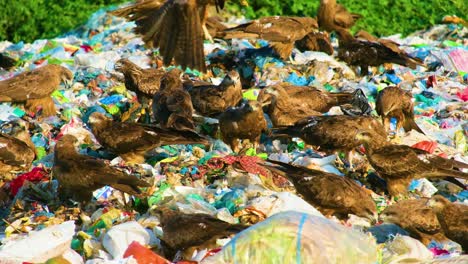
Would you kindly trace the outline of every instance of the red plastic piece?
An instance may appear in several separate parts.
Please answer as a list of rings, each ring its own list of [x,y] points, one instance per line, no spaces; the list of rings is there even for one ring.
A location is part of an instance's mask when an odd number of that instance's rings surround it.
[[[465,102],[468,101],[468,87],[466,87],[463,91],[459,92],[457,92],[457,96],[463,101]]]
[[[128,247],[125,252],[123,256],[125,258],[132,256],[138,263],[139,264],[168,264],[172,262],[170,262],[164,258],[155,253],[149,249],[145,247],[136,241],[133,241]]]
[[[43,168],[39,167],[35,167],[29,172],[19,175],[17,178],[10,182],[10,191],[11,195],[15,196],[26,180],[32,182],[38,182],[48,177],[48,175],[44,170]]]
[[[433,141],[422,141],[417,143],[412,146],[411,147],[419,149],[424,150],[432,154],[434,152],[437,147],[437,142]]]

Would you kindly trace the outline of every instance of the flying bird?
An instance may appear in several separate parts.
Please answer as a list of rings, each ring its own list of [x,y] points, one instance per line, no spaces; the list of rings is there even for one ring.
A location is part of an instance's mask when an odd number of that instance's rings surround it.
[[[203,116],[211,116],[220,114],[230,107],[236,106],[243,99],[242,90],[239,73],[233,70],[227,73],[222,82],[218,85],[208,84],[191,86],[186,89],[190,95],[194,109]]]
[[[238,224],[231,224],[207,214],[202,213],[188,214],[173,210],[165,206],[160,206],[151,211],[158,216],[163,232],[162,241],[164,246],[169,248],[164,251],[172,253],[165,256],[171,258],[172,256],[177,250],[187,250],[191,248],[195,248],[218,238],[223,238],[242,231],[249,226]]]
[[[136,23],[135,32],[143,35],[143,40],[150,48],[158,48],[163,58],[163,62],[166,66],[170,65],[172,59],[184,69],[189,68],[201,71],[206,73],[203,44],[204,36],[211,39],[205,24],[207,19],[208,11],[208,7],[213,5],[218,9],[223,9],[226,0],[169,0],[165,1],[157,0],[145,0],[112,12],[111,14],[125,18]]]
[[[413,148],[406,145],[397,145],[389,144],[377,145],[372,142],[375,140],[368,131],[356,133],[356,139],[365,146],[367,159],[379,176],[386,180],[389,193],[394,197],[401,194],[405,194],[413,179],[447,177],[451,177],[468,179],[468,174],[455,169],[457,168],[468,168],[468,165],[458,161],[446,159],[436,155],[431,154],[423,150]]]
[[[296,86],[284,83],[263,88],[259,94],[257,100],[263,104],[268,104],[266,111],[275,127],[282,126],[288,126],[293,125],[298,121],[308,116],[319,115],[329,111],[331,107],[349,103],[358,105],[358,101],[365,101],[362,105],[368,107],[362,107],[364,112],[371,109],[362,90],[358,89],[352,93],[335,93],[325,92],[313,87],[305,86]],[[359,95],[364,95],[363,97]]]
[[[263,17],[259,19],[225,30],[224,39],[230,39],[237,38],[242,39],[246,38],[251,39],[263,39],[268,41],[271,47],[279,57],[285,60],[288,59],[292,52],[295,42],[302,39],[311,32],[317,30],[318,27],[317,22],[314,18],[306,17],[297,17],[275,16],[270,17]]]
[[[15,66],[17,62],[16,60],[3,53],[0,53],[0,68],[4,68],[3,69],[8,71],[9,70]]]
[[[66,134],[57,141],[54,152],[54,164],[52,169],[54,177],[58,180],[59,186],[59,194],[63,197],[71,198],[76,201],[86,203],[91,200],[93,191],[108,185],[116,189],[131,195],[141,195],[141,190],[137,187],[146,187],[151,186],[146,182],[134,176],[127,174],[108,165],[104,161],[87,155],[79,154],[75,148],[78,143],[77,138],[70,134]]]
[[[238,146],[238,139],[248,139],[253,144],[255,149],[257,148],[260,140],[261,133],[267,130],[267,124],[263,114],[262,105],[256,101],[248,101],[243,103],[238,107],[233,107],[228,109],[220,115],[219,120],[221,134],[224,142],[230,145],[232,150],[237,153],[239,149]]]
[[[334,215],[341,219],[346,219],[348,214],[352,214],[369,219],[373,223],[377,222],[378,217],[376,205],[369,192],[362,188],[352,179],[323,171],[310,169],[272,160],[267,161],[276,165],[275,166],[267,165],[266,163],[262,164],[273,172],[291,180],[298,193],[302,195],[306,201],[315,207],[325,215],[330,216]]]
[[[435,195],[427,203],[432,209],[436,214],[439,221],[446,236],[450,239],[460,244],[465,252],[468,252],[468,206],[465,204],[457,203],[453,203],[444,197],[440,195]]]
[[[326,32],[322,32],[316,31],[318,32],[311,32],[309,33],[301,39],[296,41],[295,45],[301,52],[310,51],[318,51],[323,52],[327,54],[332,55],[334,51],[333,47],[330,40],[329,34]]]
[[[194,131],[195,127],[192,116],[194,111],[190,95],[187,91],[184,90],[181,78],[182,73],[179,69],[175,68],[165,74],[161,80],[160,90],[153,96],[153,112],[155,123],[160,125],[163,129],[172,129],[180,131],[185,130]]]
[[[160,68],[156,69],[152,68],[148,69],[143,69],[134,63],[127,59],[119,59],[115,64],[115,70],[123,73],[125,81],[125,87],[129,90],[135,92],[138,98],[143,105],[143,108],[148,112],[153,97],[156,92],[159,91],[161,77],[165,74],[165,70]]]
[[[421,241],[426,246],[433,240],[440,242],[444,242],[448,240],[444,233],[435,213],[430,207],[426,205],[428,198],[421,198],[419,199],[401,200],[396,203],[389,206],[380,214],[380,219],[385,222],[398,225],[409,232],[410,236]]]
[[[320,0],[320,4],[318,10],[317,16],[318,22],[320,28],[329,32],[334,31],[338,29],[348,29],[352,27],[358,19],[362,17],[361,15],[349,12],[345,7],[341,5],[336,3],[336,0]]]
[[[403,52],[396,52],[382,43],[359,40],[355,38],[345,29],[337,29],[336,32],[338,36],[339,40],[338,58],[350,65],[356,66],[360,66],[362,76],[368,74],[368,66],[379,66],[385,63],[393,63],[412,68],[414,68],[418,65],[424,65],[420,59],[412,57]]]
[[[189,131],[177,131],[159,128],[154,126],[145,126],[140,124],[130,123],[125,123],[111,120],[112,118],[98,112],[93,112],[88,119],[93,133],[100,144],[114,153],[122,157],[126,162],[133,163],[144,163],[145,159],[144,156],[148,151],[153,149],[162,145],[187,144],[200,144],[209,145],[208,141],[196,133]]]
[[[36,112],[40,107],[42,110],[42,116],[51,116],[56,114],[56,109],[51,94],[57,89],[62,81],[68,87],[73,77],[73,73],[63,66],[51,64],[52,65],[46,65],[31,71],[21,73],[9,79],[4,80],[0,82],[0,102],[16,102],[25,103],[25,108],[30,112]]]
[[[26,123],[23,121],[15,121],[2,125],[4,130],[7,126],[11,126],[10,132],[6,133],[0,132],[0,173],[4,173],[6,174],[11,172],[28,171],[32,163],[36,156],[36,150],[35,146],[32,142]]]
[[[414,107],[411,93],[400,88],[395,86],[391,86],[387,87],[378,93],[376,100],[376,111],[382,118],[383,123],[386,130],[389,131],[390,129],[390,121],[392,117],[397,119],[396,133],[403,127],[406,133],[413,129],[423,134],[425,133],[419,127],[416,123],[414,119]]]
[[[272,129],[274,135],[276,134],[277,136],[286,135],[290,137],[299,137],[307,144],[318,147],[320,151],[324,151],[329,153],[344,152],[349,163],[350,167],[352,167],[354,149],[364,143],[362,140],[358,140],[357,137],[360,131],[366,131],[371,139],[368,143],[375,147],[386,144],[386,134],[382,125],[375,119],[369,116],[357,116],[332,115],[328,116],[315,116],[302,119],[292,126],[280,127]]]

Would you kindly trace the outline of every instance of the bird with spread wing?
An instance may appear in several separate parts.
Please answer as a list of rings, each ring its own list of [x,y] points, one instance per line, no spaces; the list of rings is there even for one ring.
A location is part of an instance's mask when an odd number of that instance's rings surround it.
[[[158,48],[162,56],[165,65],[170,65],[173,58],[178,66],[179,65],[184,69],[188,67],[194,69],[204,72],[206,71],[203,44],[204,36],[211,39],[205,24],[207,19],[209,6],[215,6],[217,10],[224,8],[225,0],[144,0],[111,12],[114,15],[123,17],[131,21],[135,21],[136,25],[135,32],[143,35],[143,41],[150,47]]]

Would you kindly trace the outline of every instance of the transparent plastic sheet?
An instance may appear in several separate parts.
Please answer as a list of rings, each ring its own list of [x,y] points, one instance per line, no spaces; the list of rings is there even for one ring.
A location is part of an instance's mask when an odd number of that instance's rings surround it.
[[[377,248],[374,238],[358,231],[350,229],[324,218],[294,211],[287,211],[276,214],[238,234],[215,255],[207,258],[200,263],[206,264],[237,263],[310,263],[338,263],[343,264],[350,263],[372,264],[377,263]]]

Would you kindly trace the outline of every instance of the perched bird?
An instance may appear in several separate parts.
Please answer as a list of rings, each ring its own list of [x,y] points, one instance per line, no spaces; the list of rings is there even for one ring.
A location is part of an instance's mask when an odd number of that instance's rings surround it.
[[[320,150],[330,153],[345,152],[348,163],[352,167],[353,158],[352,158],[354,149],[364,143],[357,139],[359,131],[366,131],[371,139],[367,142],[374,147],[377,147],[386,144],[386,134],[384,128],[377,120],[372,117],[366,116],[357,116],[332,115],[328,116],[317,116],[302,119],[292,126],[275,128],[271,130],[277,135],[286,135],[290,137],[299,137],[307,144],[319,147]]]
[[[263,39],[269,41],[271,47],[279,57],[285,60],[289,58],[294,47],[295,42],[302,39],[311,32],[317,30],[318,27],[317,22],[314,18],[306,17],[297,17],[275,16],[270,17],[263,17],[235,27],[225,30],[224,39],[243,38]]]
[[[160,85],[160,81],[162,77],[165,73],[164,69],[156,69],[152,68],[148,69],[143,69],[134,63],[127,59],[121,59],[116,62],[115,66],[115,70],[123,73],[125,80],[125,87],[129,90],[135,92],[138,98],[143,105],[145,110],[149,110],[151,103],[152,98],[157,91],[159,91]]]
[[[334,51],[333,47],[331,43],[330,38],[327,32],[320,32],[316,31],[318,32],[311,32],[305,36],[301,39],[296,41],[295,45],[301,52],[310,51],[318,51],[323,52],[327,54],[332,55]]]
[[[453,203],[444,197],[440,195],[435,195],[428,201],[427,205],[435,212],[445,234],[448,238],[460,244],[465,252],[468,252],[468,206],[465,204],[457,203]]]
[[[190,94],[193,106],[196,111],[202,115],[207,116],[211,116],[220,114],[230,107],[236,106],[243,99],[242,88],[238,72],[233,70],[227,73],[222,82],[218,85],[208,84],[210,85],[197,85],[191,86],[186,89]]]
[[[89,118],[89,123],[95,136],[99,143],[121,157],[127,162],[134,163],[144,163],[145,160],[144,155],[150,150],[162,145],[185,144],[201,144],[208,145],[208,141],[196,133],[189,131],[178,131],[163,129],[152,126],[145,126],[133,123],[125,123],[114,121],[110,118],[99,112],[93,112]]]
[[[240,107],[233,107],[228,109],[220,115],[219,120],[221,134],[224,142],[230,145],[232,150],[237,153],[239,149],[238,146],[238,139],[248,139],[253,144],[255,149],[257,148],[260,140],[261,133],[267,130],[267,124],[262,111],[262,105],[256,101],[243,102]]]
[[[0,173],[6,173],[21,171],[28,171],[36,155],[36,150],[35,146],[32,142],[28,131],[27,124],[23,121],[13,121],[7,125],[12,125],[11,126],[11,131],[7,133],[0,132]],[[5,123],[3,129],[7,126]]]
[[[421,241],[423,244],[428,245],[433,240],[440,242],[444,242],[448,240],[444,233],[436,215],[430,207],[426,205],[428,198],[420,198],[422,199],[401,200],[396,203],[389,206],[380,214],[380,219],[385,222],[398,225],[409,232],[410,236]]]
[[[169,66],[172,60],[184,69],[189,68],[205,72],[206,70],[203,45],[204,33],[206,37],[211,38],[205,25],[207,18],[209,5],[213,5],[218,9],[223,9],[225,0],[145,0],[112,12],[111,14],[125,18],[136,23],[135,32],[143,35],[143,40],[150,48],[159,48],[161,54],[163,58],[164,65]]]
[[[361,15],[349,12],[345,7],[341,5],[336,3],[336,0],[320,0],[320,3],[317,15],[318,23],[320,28],[329,32],[335,31],[337,29],[348,29],[352,27],[358,19],[362,17]]]
[[[73,73],[65,67],[57,65],[51,64],[30,71],[21,73],[9,79],[0,82],[0,102],[25,102],[25,107],[28,111],[33,112],[37,111],[39,107],[42,108],[42,115],[47,116],[56,115],[56,110],[53,99],[51,97],[52,92],[57,89],[62,81],[68,87],[73,77]]]
[[[388,190],[391,196],[395,196],[406,193],[410,184],[413,179],[445,177],[452,177],[468,179],[468,174],[455,169],[457,168],[468,168],[468,164],[443,158],[439,156],[431,154],[423,150],[413,148],[406,145],[394,145],[390,144],[378,145],[374,144],[374,136],[366,131],[356,133],[356,141],[361,142],[365,146],[367,159],[379,176],[386,180]]]
[[[274,166],[262,164],[273,172],[291,180],[298,193],[302,195],[306,201],[315,207],[325,215],[330,216],[334,215],[341,219],[345,219],[351,214],[366,218],[374,223],[378,220],[377,208],[369,192],[362,188],[352,179],[323,171],[310,169],[272,160],[267,161],[276,165]]]
[[[78,143],[77,137],[69,134],[66,134],[57,141],[54,152],[54,164],[52,169],[54,177],[58,180],[59,186],[59,194],[63,197],[71,198],[79,202],[88,202],[91,200],[93,191],[108,185],[116,189],[127,193],[131,195],[139,195],[142,191],[137,187],[149,187],[148,183],[133,176],[127,174],[110,166],[103,161],[90,156],[79,154],[75,148]]]
[[[174,254],[177,250],[186,250],[190,248],[196,249],[196,248],[216,239],[225,237],[239,232],[247,228],[248,226],[237,224],[231,224],[207,214],[200,213],[190,214],[186,214],[171,209],[165,206],[160,206],[151,211],[158,216],[163,232],[162,241],[164,246],[166,247],[165,253],[166,257],[172,258]]]
[[[8,71],[9,70],[15,66],[17,62],[16,60],[2,53],[0,53],[0,68],[4,68],[3,69]]]
[[[335,93],[325,92],[313,87],[305,86],[296,86],[284,83],[266,87],[261,90],[258,96],[257,100],[263,104],[268,104],[266,111],[275,127],[280,126],[286,126],[293,125],[298,121],[306,117],[314,115],[318,115],[329,111],[331,107],[349,103],[356,104],[356,100],[360,100],[359,94],[363,94],[362,90],[358,89],[352,93]],[[363,105],[367,105],[367,109],[371,109],[364,96],[365,101]]]
[[[397,119],[397,123],[396,130],[397,132],[403,127],[406,133],[413,129],[423,134],[425,133],[419,127],[416,123],[414,119],[414,111],[412,97],[411,93],[400,88],[395,86],[387,87],[378,93],[376,100],[376,111],[382,118],[383,123],[386,130],[389,131],[390,129],[390,121],[393,116]]]
[[[160,124],[161,128],[168,128],[180,131],[185,130],[193,131],[195,128],[192,117],[194,111],[190,95],[188,92],[183,89],[183,84],[181,78],[182,73],[179,69],[175,68],[165,74],[161,80],[160,91],[155,94],[153,98],[153,113],[156,124]]]
[[[362,76],[368,74],[368,66],[378,66],[385,63],[393,63],[408,67],[414,68],[418,65],[424,65],[420,59],[409,56],[408,54],[394,51],[383,44],[378,42],[364,41],[356,39],[346,30],[342,29],[336,30],[339,40],[338,58],[350,65],[356,66],[360,66]]]

